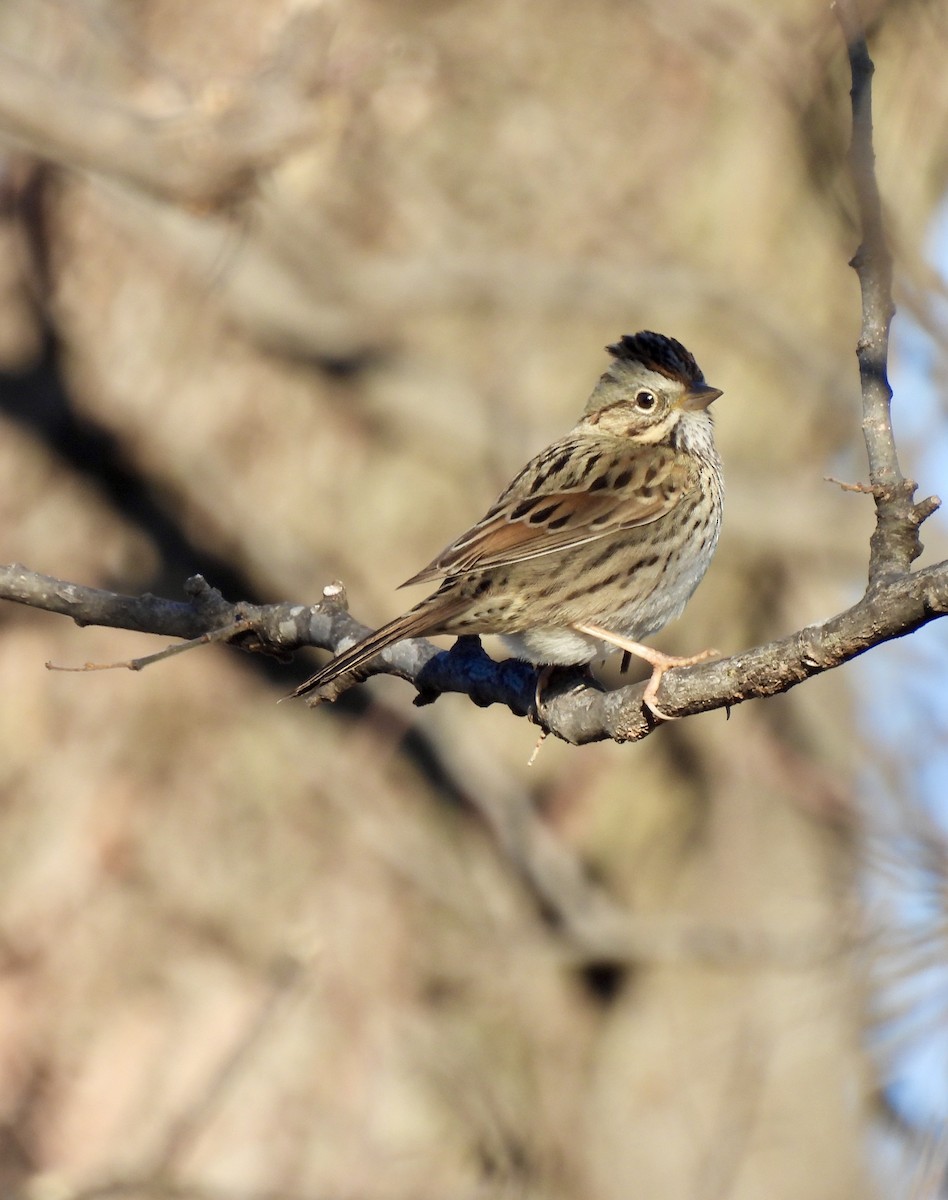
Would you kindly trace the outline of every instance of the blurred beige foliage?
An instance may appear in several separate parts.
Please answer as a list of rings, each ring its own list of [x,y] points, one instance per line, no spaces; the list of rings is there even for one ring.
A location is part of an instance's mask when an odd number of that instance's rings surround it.
[[[147,639],[5,607],[0,647],[0,1197],[475,1198],[823,1200],[872,1194],[865,1142],[875,1087],[863,1056],[860,980],[847,947],[859,928],[851,891],[859,745],[844,671],[783,698],[680,722],[635,747],[546,745],[531,770],[532,726],[452,696],[418,712],[400,681],[373,679],[362,711],[292,707],[235,652],[198,651],[139,674],[47,675],[43,662],[110,661],[157,648]],[[361,620],[385,620],[407,601],[393,589],[477,516],[527,456],[572,424],[617,334],[652,327],[681,338],[725,397],[715,406],[730,495],[719,556],[684,618],[659,639],[671,651],[734,650],[829,615],[861,587],[872,506],[822,479],[864,477],[855,357],[859,310],[847,176],[848,78],[839,32],[824,0],[512,2],[508,0],[137,0],[7,0],[0,8],[0,184],[0,365],[9,379],[32,366],[48,329],[75,413],[113,435],[116,452],[196,546],[232,563],[264,599],[315,599],[329,578],[343,578]],[[21,422],[2,418],[0,559],[124,592],[152,587],[162,567],[151,533]],[[877,156],[899,267],[921,278],[925,223],[945,183],[948,22],[936,3],[882,5],[875,35]]]

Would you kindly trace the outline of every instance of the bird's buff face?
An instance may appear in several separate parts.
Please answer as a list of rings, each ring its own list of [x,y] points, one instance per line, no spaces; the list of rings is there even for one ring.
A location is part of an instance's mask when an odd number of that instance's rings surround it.
[[[679,423],[697,420],[711,422],[706,408],[722,393],[700,380],[692,381],[651,370],[641,364],[617,363],[602,376],[587,405],[582,424],[588,432],[623,437],[633,437],[645,443],[658,443],[668,440]]]

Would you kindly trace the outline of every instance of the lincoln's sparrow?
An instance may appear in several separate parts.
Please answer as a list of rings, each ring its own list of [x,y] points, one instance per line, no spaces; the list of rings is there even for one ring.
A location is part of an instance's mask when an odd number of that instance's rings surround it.
[[[436,592],[333,659],[293,693],[298,696],[315,691],[374,658],[388,646],[405,638],[435,634],[500,634],[515,656],[540,665],[583,665],[618,648],[645,659],[654,668],[644,700],[659,717],[655,699],[663,671],[708,657],[674,658],[639,643],[679,615],[707,569],[718,539],[722,512],[723,480],[708,407],[722,392],[706,384],[693,356],[676,340],[651,332],[639,332],[607,347],[615,359],[594,388],[576,428],[532,459],[480,520],[406,583],[441,582]]]

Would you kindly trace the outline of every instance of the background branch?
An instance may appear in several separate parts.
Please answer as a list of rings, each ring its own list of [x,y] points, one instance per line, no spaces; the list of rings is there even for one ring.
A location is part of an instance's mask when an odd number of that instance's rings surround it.
[[[4,139],[41,157],[95,173],[179,204],[213,206],[235,198],[264,169],[313,136],[317,118],[311,102],[321,75],[320,53],[328,43],[328,26],[323,11],[300,12],[288,25],[268,65],[246,80],[209,83],[196,99],[182,97],[179,105],[164,113],[149,113],[85,87],[0,48],[0,132]]]

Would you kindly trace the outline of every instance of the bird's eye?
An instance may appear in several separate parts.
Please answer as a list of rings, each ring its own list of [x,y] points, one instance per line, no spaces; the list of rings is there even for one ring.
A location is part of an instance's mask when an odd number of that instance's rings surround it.
[[[648,390],[641,390],[636,393],[635,400],[635,404],[638,409],[643,412],[650,412],[655,406],[657,401],[654,393]]]

